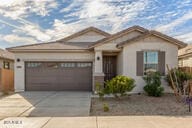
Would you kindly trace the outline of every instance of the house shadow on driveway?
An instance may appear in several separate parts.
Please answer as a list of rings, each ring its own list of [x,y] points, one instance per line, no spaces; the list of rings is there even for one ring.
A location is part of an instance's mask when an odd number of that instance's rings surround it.
[[[68,91],[64,92],[37,92],[33,91],[35,92],[28,92],[16,93],[12,95],[4,97],[0,99],[0,117],[52,117],[61,117],[80,116],[89,116],[91,101],[91,92],[72,92]]]

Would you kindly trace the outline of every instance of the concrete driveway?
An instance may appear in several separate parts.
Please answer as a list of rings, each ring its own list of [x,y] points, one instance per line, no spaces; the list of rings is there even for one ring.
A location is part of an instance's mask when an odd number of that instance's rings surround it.
[[[0,118],[9,117],[23,117],[27,116],[34,117],[51,117],[76,116],[87,116],[89,115],[91,100],[91,93],[89,92],[23,92],[21,93],[17,93],[0,99]]]

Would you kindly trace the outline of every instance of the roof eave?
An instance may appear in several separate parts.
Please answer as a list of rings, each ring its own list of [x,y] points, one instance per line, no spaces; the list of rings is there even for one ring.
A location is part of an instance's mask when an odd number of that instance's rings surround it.
[[[8,51],[13,53],[26,52],[80,52],[91,51],[88,49],[8,49]]]
[[[154,30],[150,31],[149,31],[140,36],[136,37],[134,38],[136,39],[132,39],[125,41],[124,41],[118,44],[117,47],[120,48],[124,47],[124,45],[128,45],[127,44],[132,42],[141,40],[142,39],[146,38],[151,35],[154,35],[160,38],[163,38],[169,42],[174,44],[178,46],[178,50],[179,49],[183,48],[187,46],[187,44],[183,42],[168,36],[156,31],[152,31]]]
[[[14,61],[14,58],[10,58],[2,57],[0,55],[0,59],[6,59],[4,60]]]
[[[192,56],[192,52],[188,53],[182,54],[177,57],[180,59],[186,57]]]

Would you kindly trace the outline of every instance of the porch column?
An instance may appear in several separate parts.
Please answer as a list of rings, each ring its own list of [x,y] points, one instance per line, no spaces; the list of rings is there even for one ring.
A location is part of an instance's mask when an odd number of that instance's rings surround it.
[[[103,58],[102,51],[95,51],[95,63],[94,78],[94,91],[96,91],[95,88],[95,86],[97,83],[101,85],[102,87],[104,84],[104,80],[103,65]]]

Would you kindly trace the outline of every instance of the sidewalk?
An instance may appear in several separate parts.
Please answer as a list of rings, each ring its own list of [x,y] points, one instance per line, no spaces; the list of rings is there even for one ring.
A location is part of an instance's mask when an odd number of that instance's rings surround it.
[[[113,117],[109,116],[107,117],[28,117],[30,118],[24,117],[7,118],[5,119],[0,121],[0,127],[3,128],[53,128],[129,128],[127,127],[134,128],[192,128],[192,117],[185,117],[159,116],[117,116]]]

